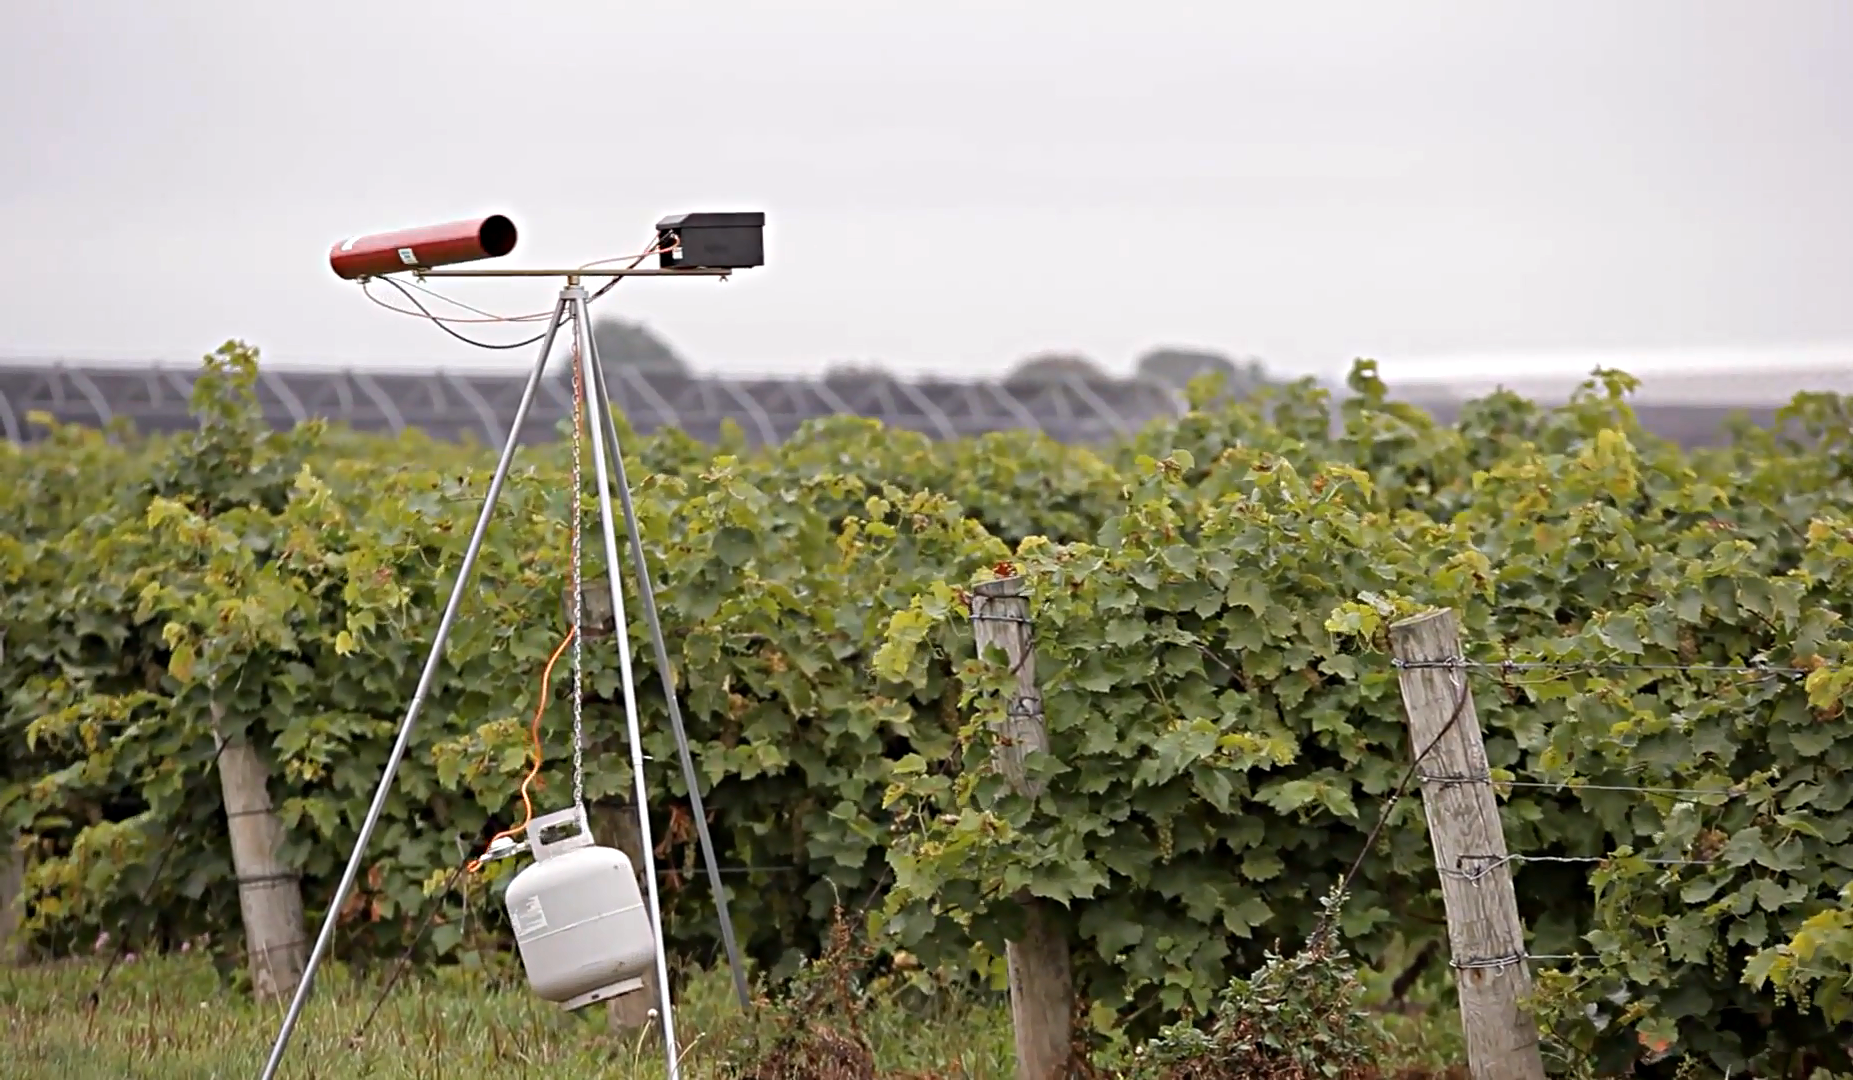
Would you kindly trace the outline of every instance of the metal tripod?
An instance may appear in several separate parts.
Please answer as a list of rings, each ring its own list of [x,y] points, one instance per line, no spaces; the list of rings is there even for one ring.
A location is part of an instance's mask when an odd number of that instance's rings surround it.
[[[660,1018],[669,1080],[680,1080],[675,1033],[639,722],[611,496],[613,478],[627,529],[638,593],[644,609],[707,873],[712,888],[737,995],[743,1008],[750,1008],[750,1000],[677,697],[602,367],[587,314],[588,297],[580,276],[645,276],[662,271],[561,271],[567,277],[522,394],[415,691],[349,859],[261,1076],[262,1080],[273,1080],[334,934],[340,910],[357,877],[365,849],[381,814],[397,769],[407,749],[420,710],[436,676],[444,649],[561,324],[570,323],[587,384],[584,399],[591,442],[622,686],[648,904],[655,936]]]

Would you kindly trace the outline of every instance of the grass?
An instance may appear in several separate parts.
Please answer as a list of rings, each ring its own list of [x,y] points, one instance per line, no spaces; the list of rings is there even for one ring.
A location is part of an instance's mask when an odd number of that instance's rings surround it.
[[[1015,1057],[1007,1007],[1001,995],[978,997],[920,977],[881,976],[864,983],[868,954],[841,920],[823,955],[750,1016],[738,1008],[725,970],[695,974],[674,1002],[682,1075],[695,1080],[983,1080],[1015,1078]],[[380,973],[326,965],[285,1056],[278,1080],[549,1076],[619,1080],[666,1075],[657,1030],[614,1032],[601,1005],[570,1014],[531,995],[521,979],[472,967],[443,967],[400,982],[359,1041],[354,1035],[378,1002]],[[91,958],[0,970],[0,1021],[9,1035],[0,1070],[6,1078],[248,1078],[259,1074],[281,1024],[282,1004],[260,1005],[224,979],[204,951],[131,960],[116,969],[95,1011],[87,1007],[103,965]],[[1179,1077],[1278,1076],[1455,1077],[1463,1055],[1455,1009],[1436,1009],[1443,977],[1358,970],[1342,952],[1277,957],[1220,996],[1214,1028],[1168,1034],[1140,1048],[1145,1064]],[[1358,1012],[1367,1001],[1399,1001],[1407,991],[1430,1006]],[[1362,1071],[1336,1068],[1345,1061],[1372,1063]],[[1129,1065],[1123,1041],[1109,1057]]]
[[[524,986],[496,987],[458,968],[401,981],[357,1049],[348,1042],[376,998],[378,983],[333,964],[324,968],[284,1057],[278,1080],[332,1080],[350,1077],[419,1080],[557,1077],[575,1080],[622,1080],[665,1076],[659,1040],[633,1032],[621,1037],[608,1031],[602,1005],[571,1015],[530,995]],[[255,1005],[247,993],[225,985],[204,957],[179,955],[141,958],[114,971],[93,1014],[85,1005],[101,970],[100,962],[73,962],[0,970],[0,1028],[7,1033],[0,1074],[21,1080],[242,1080],[258,1076],[280,1025],[284,1007]],[[1015,1075],[1008,1011],[1000,1005],[954,1003],[910,1009],[876,1000],[861,1019],[882,1070],[933,1077],[1004,1080]],[[717,1078],[729,1047],[753,1038],[724,972],[695,977],[674,1005],[685,1078]]]

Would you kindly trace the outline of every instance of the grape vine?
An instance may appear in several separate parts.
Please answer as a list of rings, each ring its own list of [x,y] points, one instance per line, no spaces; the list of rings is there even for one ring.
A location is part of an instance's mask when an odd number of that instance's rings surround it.
[[[816,421],[778,448],[623,432],[641,525],[718,845],[742,942],[767,970],[788,971],[822,946],[838,901],[868,895],[882,946],[919,957],[920,971],[996,977],[1018,889],[1056,901],[1075,946],[1076,976],[1102,1027],[1169,1023],[1308,932],[1409,760],[1386,626],[1431,604],[1461,611],[1491,764],[1515,785],[1500,794],[1509,846],[1533,954],[1573,956],[1539,984],[1566,1001],[1554,1036],[1607,1063],[1639,1053],[1644,1035],[1725,1069],[1846,1062],[1832,1035],[1853,1002],[1853,742],[1842,710],[1853,685],[1843,609],[1853,571],[1853,404],[1829,395],[1798,397],[1774,431],[1742,429],[1727,446],[1687,452],[1651,437],[1633,419],[1626,374],[1598,372],[1567,405],[1547,407],[1501,393],[1470,403],[1452,426],[1392,400],[1371,363],[1360,362],[1342,403],[1308,382],[1232,402],[1199,385],[1190,411],[1111,447],[1069,448],[1027,432],[940,443],[853,417]],[[46,439],[0,452],[0,824],[29,840],[26,931],[41,950],[77,949],[105,927],[175,941],[238,924],[211,763],[213,703],[264,751],[312,920],[338,874],[411,691],[492,464],[485,449],[304,427],[271,433],[254,407],[255,351],[234,341],[205,359],[195,434],[122,438],[48,423]],[[540,668],[558,638],[567,545],[563,446],[524,448],[495,517],[440,676],[337,941],[350,958],[398,950],[464,842],[509,825]],[[1051,746],[1038,799],[1017,795],[991,770],[988,738],[1008,681],[974,655],[964,590],[1003,565],[1028,583]],[[1351,886],[1339,923],[1350,952],[1373,964],[1442,936],[1440,897],[1417,799],[1405,799]],[[639,677],[671,936],[679,955],[706,959],[717,941],[660,690]],[[597,806],[626,796],[615,637],[587,641],[586,797]],[[429,939],[440,958],[507,950],[447,917]],[[550,727],[540,800],[566,797],[566,727]],[[171,834],[182,838],[161,881],[145,876],[152,851]],[[1609,789],[1729,790],[1729,797],[1665,795]]]

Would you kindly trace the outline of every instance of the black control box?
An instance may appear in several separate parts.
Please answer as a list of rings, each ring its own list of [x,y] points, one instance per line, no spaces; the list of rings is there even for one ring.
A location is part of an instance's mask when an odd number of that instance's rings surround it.
[[[672,215],[657,222],[657,247],[666,249],[680,242],[676,250],[663,250],[659,256],[659,267],[663,269],[741,269],[761,266],[764,262],[764,212],[712,212]]]

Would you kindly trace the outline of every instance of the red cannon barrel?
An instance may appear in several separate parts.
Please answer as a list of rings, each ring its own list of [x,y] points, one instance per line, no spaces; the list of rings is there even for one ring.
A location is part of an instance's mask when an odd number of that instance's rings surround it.
[[[418,268],[429,268],[507,255],[516,246],[517,229],[509,218],[499,213],[480,218],[350,238],[332,247],[329,257],[332,269],[339,277],[349,280]]]

